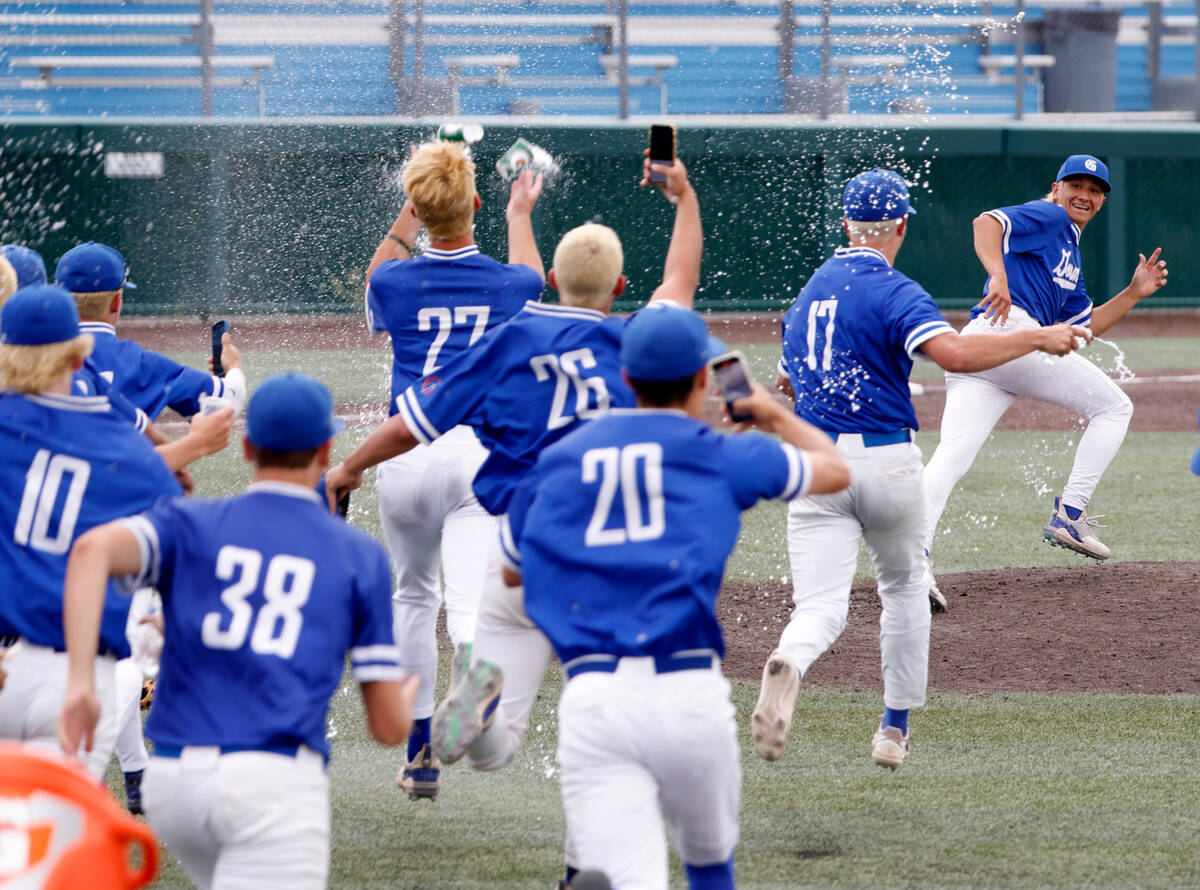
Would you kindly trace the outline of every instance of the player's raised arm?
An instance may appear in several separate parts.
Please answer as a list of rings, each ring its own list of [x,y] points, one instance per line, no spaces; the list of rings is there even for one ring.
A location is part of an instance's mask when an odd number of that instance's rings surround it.
[[[1089,343],[1094,333],[1087,328],[1062,324],[1043,327],[1018,329],[1010,332],[991,334],[968,334],[946,333],[930,338],[919,347],[928,357],[945,370],[955,373],[970,373],[990,369],[1036,350],[1055,355],[1065,355]]]
[[[95,660],[98,648],[101,618],[109,578],[116,575],[133,575],[141,570],[141,555],[137,540],[120,520],[91,529],[75,542],[68,561],[63,594],[63,621],[68,657],[68,684],[59,721],[59,739],[65,753],[74,757],[82,744],[85,750],[92,751],[93,732],[100,716],[100,705],[95,693]]]
[[[979,305],[985,317],[990,317],[993,323],[1004,323],[1008,316],[1012,301],[1008,286],[1007,275],[1003,259],[1003,228],[1000,222],[989,213],[982,213],[973,221],[974,247],[977,256],[989,276],[988,291]]]
[[[666,183],[654,183],[675,208],[675,220],[664,268],[662,281],[649,300],[669,299],[687,308],[693,307],[695,292],[699,284],[701,258],[703,246],[703,233],[698,198],[688,179],[686,167],[678,157],[672,166],[651,163],[647,149],[640,186],[651,184],[650,171],[665,174]]]
[[[1090,327],[1095,336],[1101,336],[1142,299],[1151,295],[1166,285],[1168,272],[1166,261],[1161,259],[1161,248],[1156,248],[1149,258],[1139,252],[1139,259],[1129,285],[1104,304],[1092,310]]]
[[[384,262],[395,259],[401,260],[410,258],[413,254],[413,246],[421,225],[411,200],[406,199],[399,213],[378,245],[370,261],[365,274],[365,281],[369,283],[371,277],[376,268]]]
[[[522,264],[534,269],[545,282],[546,275],[543,261],[538,250],[533,230],[531,215],[544,185],[542,174],[535,174],[526,167],[512,183],[509,201],[506,210],[509,244],[508,260],[510,264]]]

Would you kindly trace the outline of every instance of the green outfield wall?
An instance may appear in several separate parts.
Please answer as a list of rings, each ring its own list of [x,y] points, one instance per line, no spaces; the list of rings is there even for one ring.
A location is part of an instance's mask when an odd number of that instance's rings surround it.
[[[321,119],[272,122],[104,121],[91,119],[4,124],[0,150],[3,203],[2,240],[25,243],[43,252],[49,265],[69,246],[92,238],[121,248],[140,288],[128,296],[130,312],[211,315],[257,312],[358,311],[364,267],[400,204],[397,175],[409,144],[432,137],[438,122]],[[1200,255],[1192,236],[1200,191],[1200,125],[1054,126],[967,123],[924,127],[822,125],[782,121],[769,123],[679,125],[679,147],[700,196],[706,228],[700,307],[725,310],[781,308],[839,240],[840,190],[847,177],[874,165],[899,169],[912,181],[915,216],[897,267],[924,284],[944,309],[966,308],[978,299],[983,278],[971,246],[971,219],[985,209],[1024,202],[1046,192],[1064,155],[1086,151],[1107,159],[1115,190],[1083,238],[1084,276],[1098,303],[1125,286],[1138,254],[1162,246],[1171,267],[1171,284],[1145,306],[1200,306]],[[497,158],[519,135],[548,149],[561,162],[535,214],[535,230],[548,266],[559,235],[590,219],[614,226],[624,241],[631,285],[625,307],[644,301],[658,282],[673,215],[657,191],[637,188],[646,124],[519,124],[487,124],[485,139],[475,149],[482,206],[476,238],[486,252],[503,257],[506,189],[493,167]]]

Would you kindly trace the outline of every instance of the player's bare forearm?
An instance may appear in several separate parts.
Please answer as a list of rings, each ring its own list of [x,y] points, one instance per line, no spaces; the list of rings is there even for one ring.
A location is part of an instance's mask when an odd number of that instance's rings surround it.
[[[108,580],[111,576],[134,574],[140,570],[140,551],[136,537],[121,523],[108,523],[88,531],[75,542],[70,552],[64,584],[63,605],[63,623],[69,663],[69,684],[91,689],[94,683],[93,667],[98,645],[101,618]]]
[[[1141,253],[1129,285],[1102,306],[1093,309],[1090,326],[1095,336],[1100,336],[1121,318],[1142,299],[1153,294],[1167,284],[1168,274],[1166,261],[1161,259],[1161,248],[1156,248],[1149,258]]]
[[[419,444],[400,415],[393,415],[369,434],[366,439],[343,460],[342,465],[350,474],[360,475],[368,469],[386,460],[407,452]]]
[[[188,434],[177,441],[157,446],[156,451],[173,472],[178,472],[200,458],[223,450],[228,444],[231,433],[234,410],[232,406],[228,406],[213,414],[205,416],[197,414],[193,417]]]
[[[399,745],[407,739],[412,727],[412,711],[416,692],[420,682],[419,676],[406,676],[400,681],[371,681],[360,684],[368,729],[374,739],[381,744],[392,746]]]
[[[1003,227],[995,217],[985,213],[978,216],[973,222],[974,248],[977,256],[986,272],[994,278],[1003,278],[1006,282],[1006,273],[1003,261]]]
[[[777,372],[775,384],[778,391],[791,402],[795,403],[795,392],[790,377],[782,373]]]
[[[1131,288],[1127,287],[1102,305],[1093,309],[1089,326],[1094,336],[1101,336],[1118,321],[1126,315],[1139,301]]]
[[[546,277],[544,265],[536,244],[531,218],[527,213],[509,219],[508,226],[509,248],[508,260],[510,264],[519,264],[527,266],[535,271],[544,282]]]
[[[417,217],[411,201],[406,200],[400,212],[375,251],[366,271],[365,278],[368,283],[375,269],[385,261],[393,259],[408,259],[412,255],[409,249],[414,243],[422,223]],[[402,239],[404,245],[395,239]]]
[[[945,333],[932,338],[919,347],[928,357],[945,370],[954,373],[970,373],[990,369],[1037,350],[1063,354],[1075,348],[1074,338],[1080,338],[1084,344],[1091,340],[1091,333],[1084,328],[1056,325],[1044,328],[1028,328],[1003,333],[967,334]]]
[[[670,244],[665,262],[662,282],[652,295],[651,300],[669,299],[688,308],[693,307],[695,292],[699,284],[701,259],[703,244],[703,232],[698,199],[694,189],[688,185],[677,193],[676,215]]]

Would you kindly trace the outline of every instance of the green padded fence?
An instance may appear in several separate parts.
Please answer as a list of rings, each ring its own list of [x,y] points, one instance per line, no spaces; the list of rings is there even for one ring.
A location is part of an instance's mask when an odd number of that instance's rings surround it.
[[[129,312],[206,315],[257,312],[357,311],[361,305],[362,271],[400,204],[395,177],[411,143],[433,137],[438,121],[352,120],[236,122],[54,120],[5,125],[0,143],[1,240],[22,242],[42,251],[49,264],[76,242],[93,238],[122,249],[140,289],[129,294]],[[944,309],[966,308],[979,298],[983,277],[971,245],[971,220],[985,209],[1023,202],[1046,192],[1064,155],[1081,152],[1098,154],[1109,162],[1115,191],[1083,238],[1084,272],[1092,298],[1099,303],[1126,284],[1138,253],[1161,245],[1171,265],[1171,285],[1147,307],[1200,306],[1200,251],[1193,249],[1193,215],[1200,189],[1200,125],[1042,127],[1030,124],[961,124],[918,128],[835,126],[780,121],[769,123],[680,125],[679,147],[702,201],[706,237],[700,307],[716,310],[781,309],[840,238],[840,189],[846,178],[870,166],[893,166],[914,182],[915,218],[897,266],[924,284]],[[625,308],[645,300],[659,279],[673,214],[658,193],[636,187],[647,124],[546,125],[488,124],[484,141],[475,147],[483,206],[476,236],[484,251],[503,256],[505,188],[494,170],[495,160],[519,135],[546,148],[561,162],[535,214],[535,230],[548,266],[558,236],[581,221],[598,220],[613,226],[623,238],[631,286]],[[104,172],[107,154],[162,153],[162,177],[112,178]]]

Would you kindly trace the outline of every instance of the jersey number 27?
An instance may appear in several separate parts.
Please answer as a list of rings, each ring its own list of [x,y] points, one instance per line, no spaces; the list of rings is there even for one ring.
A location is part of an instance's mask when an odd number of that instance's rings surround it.
[[[455,306],[452,315],[449,307],[428,307],[420,309],[418,313],[418,327],[420,331],[430,331],[436,322],[437,331],[428,351],[422,377],[432,374],[439,368],[438,361],[439,354],[449,337],[455,324],[464,325],[474,317],[474,325],[467,345],[472,345],[485,333],[490,310],[489,306]]]

